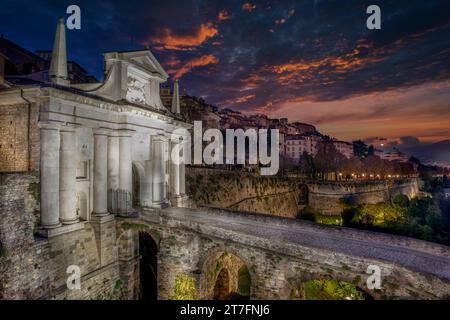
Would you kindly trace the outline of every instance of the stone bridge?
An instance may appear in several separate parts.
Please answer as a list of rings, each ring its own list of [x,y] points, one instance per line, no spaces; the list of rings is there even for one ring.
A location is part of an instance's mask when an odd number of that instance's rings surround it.
[[[120,268],[122,279],[136,279],[140,254],[145,262],[154,264],[151,269],[158,281],[143,283],[144,290],[146,285],[155,286],[151,290],[160,299],[174,298],[181,288],[189,288],[189,297],[204,299],[221,298],[221,291],[236,292],[243,269],[249,276],[249,298],[254,299],[278,299],[303,298],[302,283],[312,279],[333,279],[351,283],[375,299],[435,299],[450,298],[450,251],[448,247],[409,238],[364,231],[314,224],[309,222],[262,215],[203,208],[197,209],[169,208],[158,212],[143,212],[140,218],[119,220],[117,224]],[[381,270],[381,290],[367,290],[366,280],[370,276],[366,272],[369,265],[378,265]],[[127,281],[127,288],[131,298],[135,292],[139,281]],[[149,239],[143,240],[143,234]]]

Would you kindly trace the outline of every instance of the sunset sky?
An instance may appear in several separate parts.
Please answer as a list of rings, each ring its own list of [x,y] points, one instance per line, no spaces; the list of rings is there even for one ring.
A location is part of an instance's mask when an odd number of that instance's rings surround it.
[[[283,117],[313,124],[322,132],[345,140],[364,139],[379,136],[395,140],[407,136],[418,137],[423,143],[450,139],[450,0],[388,1],[327,0],[284,1],[169,1],[2,1],[0,13],[0,31],[7,38],[31,50],[51,49],[57,17],[65,15],[66,6],[78,3],[82,13],[82,30],[67,31],[69,58],[77,61],[98,78],[102,78],[102,51],[138,49],[148,45],[173,79],[177,77],[190,94],[204,97],[206,101],[221,107],[228,107],[247,113],[264,113],[276,117]],[[382,14],[382,30],[368,30],[366,26],[366,7],[372,4],[380,5]]]

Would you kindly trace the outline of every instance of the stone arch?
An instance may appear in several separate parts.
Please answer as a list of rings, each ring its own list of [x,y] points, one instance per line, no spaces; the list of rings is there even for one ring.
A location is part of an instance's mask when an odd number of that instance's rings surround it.
[[[309,189],[308,185],[303,183],[299,185],[298,204],[301,205],[307,205],[309,202]]]
[[[160,237],[157,231],[150,228],[148,225],[139,223],[132,223],[126,221],[122,222],[118,229],[122,231],[117,238],[116,243],[118,250],[120,258],[123,258],[135,256],[139,254],[139,233],[147,233],[152,239],[156,244],[158,252],[160,248]]]
[[[226,300],[230,292],[230,271],[226,268],[222,268],[219,273],[216,279],[216,281],[214,287],[214,294],[213,296],[214,300]]]
[[[150,232],[141,231],[137,234],[139,234],[139,246],[140,264],[139,268],[140,272],[139,279],[140,277],[140,298],[143,300],[156,300],[158,295],[158,256],[159,248],[157,243]]]
[[[199,261],[200,276],[199,287],[199,294],[200,298],[209,300],[214,299],[249,299],[253,294],[254,289],[252,284],[256,283],[256,276],[246,259],[244,258],[232,248],[219,247],[211,250]],[[245,275],[249,276],[245,280]],[[244,288],[247,292],[243,292]]]
[[[143,223],[123,221],[118,225],[119,235],[116,240],[116,245],[118,249],[118,256],[121,264],[120,268],[121,278],[128,279],[126,282],[126,295],[131,299],[155,300],[157,296],[157,262],[159,257],[160,241],[160,237],[158,231]],[[145,276],[152,275],[149,291],[148,278],[143,280],[143,272]],[[151,268],[146,268],[145,264],[148,263],[150,258],[152,263]],[[149,246],[145,246],[146,242]]]
[[[341,273],[337,276],[333,274],[317,272],[313,273],[306,272],[296,277],[288,279],[288,298],[296,300],[340,300],[338,299],[352,300],[356,299],[359,300],[369,300],[373,299],[372,295],[365,289],[363,277],[352,275],[348,275]]]
[[[89,213],[88,206],[88,200],[85,192],[81,191],[78,191],[76,194],[76,207],[77,215],[83,220],[88,220],[88,211]]]

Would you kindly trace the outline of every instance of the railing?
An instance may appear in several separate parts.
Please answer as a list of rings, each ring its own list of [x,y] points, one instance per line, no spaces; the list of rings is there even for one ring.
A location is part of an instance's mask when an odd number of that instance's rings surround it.
[[[118,189],[116,190],[108,189],[108,211],[113,214],[116,215],[126,214],[132,211],[132,195],[130,191]]]

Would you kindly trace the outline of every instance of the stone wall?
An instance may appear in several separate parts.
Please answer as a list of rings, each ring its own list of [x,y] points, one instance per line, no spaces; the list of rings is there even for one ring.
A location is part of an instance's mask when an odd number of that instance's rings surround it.
[[[435,276],[424,274],[387,262],[349,255],[317,248],[309,248],[290,243],[250,236],[219,228],[205,223],[198,224],[163,216],[160,223],[153,223],[138,219],[133,222],[145,226],[132,232],[147,232],[159,234],[158,271],[158,299],[171,299],[175,298],[176,280],[181,276],[185,279],[190,279],[195,285],[194,292],[188,293],[199,299],[211,299],[218,274],[226,262],[219,266],[217,262],[226,253],[231,257],[235,257],[248,268],[251,280],[250,299],[289,299],[293,292],[299,292],[304,282],[314,279],[333,279],[352,283],[376,299],[441,299],[449,297],[450,283]],[[381,267],[382,277],[382,288],[378,290],[368,290],[366,284],[368,276],[366,272],[368,266],[373,264]],[[264,219],[256,216],[251,219]],[[128,245],[134,245],[131,241]],[[405,240],[400,238],[400,242]]]
[[[35,103],[21,103],[10,105],[0,105],[0,172],[23,172],[34,169],[36,160],[38,160],[39,152],[38,146],[39,144],[39,136],[37,128],[37,121],[39,105]]]
[[[0,299],[97,299],[111,296],[120,277],[116,241],[116,229],[114,220],[105,223],[91,222],[84,222],[84,229],[47,239],[35,236],[35,232],[39,215],[39,184],[35,173],[24,173],[22,174],[2,174],[0,190],[0,240],[3,249],[0,261]],[[69,276],[66,272],[69,265],[76,265],[80,267],[81,273],[81,290],[68,290],[66,283]]]
[[[345,182],[339,183],[320,183],[308,184],[309,193],[308,198],[308,204],[314,209],[322,214],[331,215],[339,215],[342,211],[343,207],[340,203],[340,198],[348,198],[354,205],[365,204],[388,203],[392,201],[396,195],[403,194],[411,198],[416,197],[419,191],[417,178],[403,181],[360,182],[350,183]]]
[[[326,215],[339,215],[342,211],[341,198],[349,198],[354,205],[383,203],[390,202],[397,194],[403,194],[411,198],[416,197],[419,191],[417,179],[397,181],[328,182],[303,181],[298,178],[292,177],[288,178],[275,176],[258,176],[248,173],[237,171],[212,169],[195,167],[187,167],[186,176],[187,191],[197,205],[230,209],[238,211],[256,212],[279,216],[294,218],[300,209],[307,204],[319,213]]]
[[[186,184],[188,193],[196,204],[212,207],[225,208],[241,211],[256,212],[293,218],[304,205],[301,200],[302,196],[306,199],[307,190],[305,185],[292,179],[275,177],[258,176],[245,172],[186,167]]]

